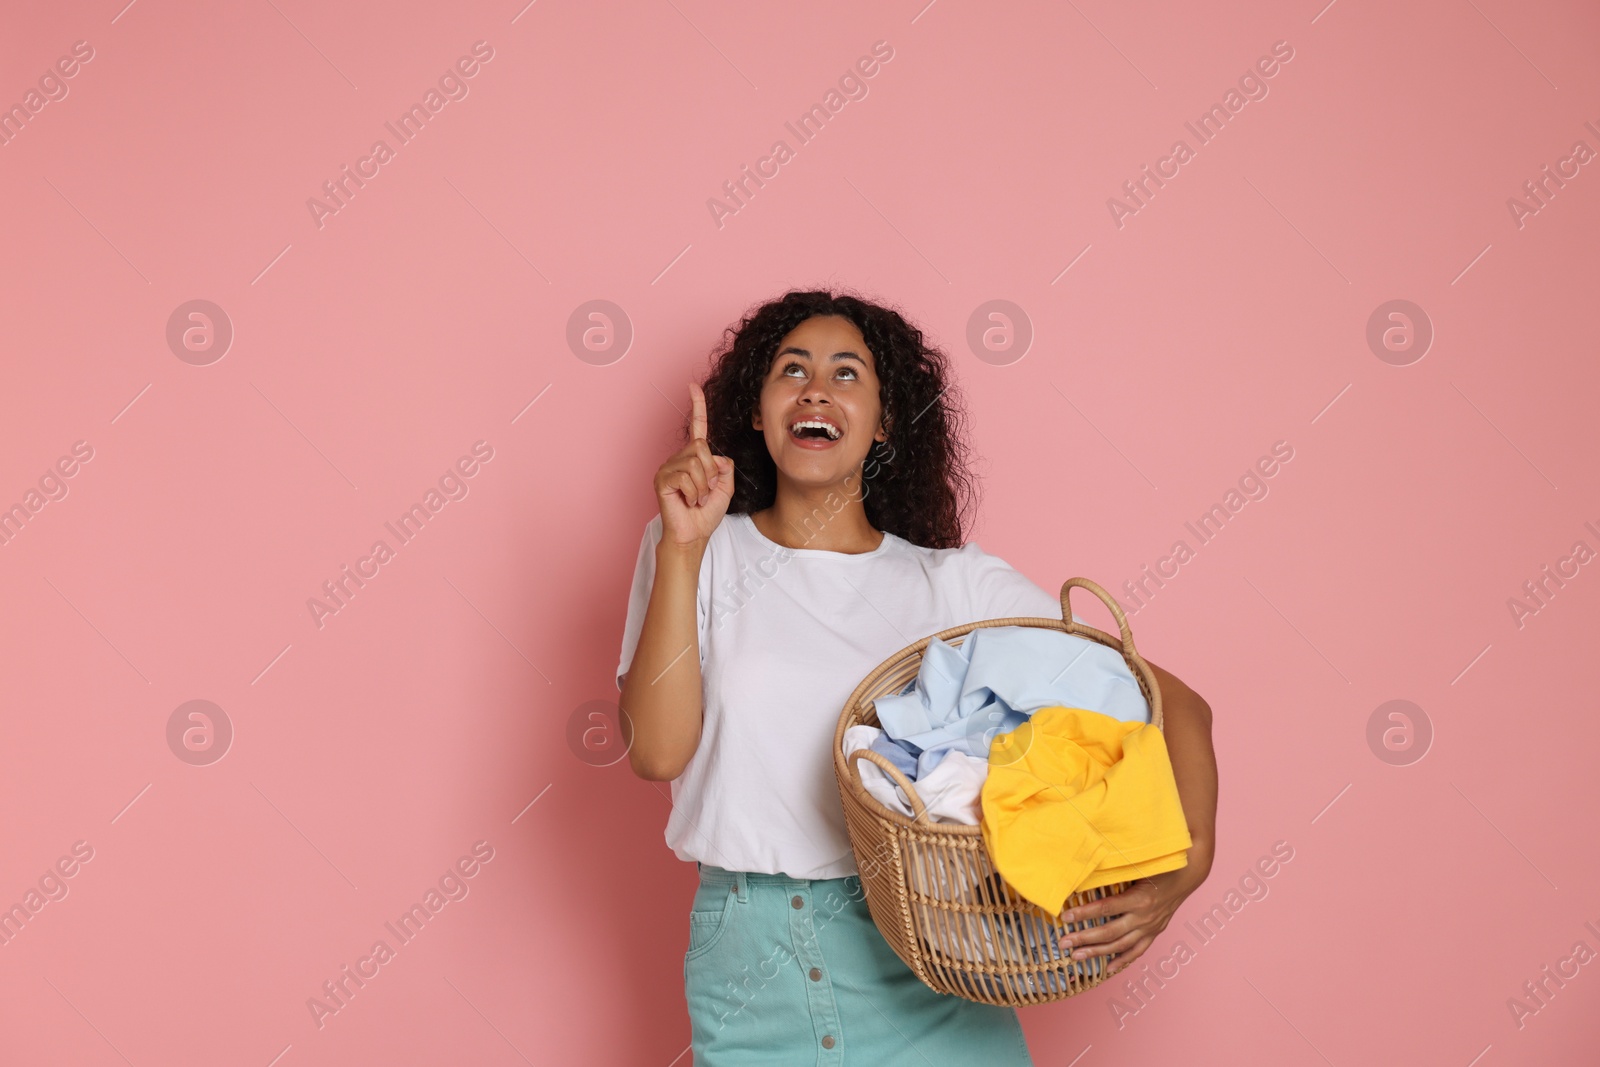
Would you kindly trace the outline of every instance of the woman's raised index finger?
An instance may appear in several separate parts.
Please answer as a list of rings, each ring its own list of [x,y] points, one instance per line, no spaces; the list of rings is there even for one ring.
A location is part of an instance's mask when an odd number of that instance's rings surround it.
[[[707,417],[703,391],[697,383],[691,382],[692,415],[691,420],[691,440],[707,439]]]

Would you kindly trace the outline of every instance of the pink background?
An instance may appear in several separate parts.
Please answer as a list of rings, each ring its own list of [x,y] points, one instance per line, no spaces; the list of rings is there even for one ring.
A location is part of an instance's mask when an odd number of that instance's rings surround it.
[[[1131,618],[1141,648],[1211,702],[1222,785],[1215,867],[1134,973],[1188,943],[1195,957],[1142,1003],[1113,983],[1021,1014],[1038,1063],[1574,1064],[1596,1055],[1600,965],[1586,964],[1541,1006],[1523,990],[1600,929],[1600,858],[1593,846],[1600,565],[1588,563],[1520,626],[1507,603],[1581,541],[1600,552],[1593,323],[1600,175],[1592,162],[1519,226],[1506,202],[1582,141],[1600,151],[1599,14],[1582,3],[1138,5],[666,4],[211,4],[14,5],[0,40],[0,104],[18,103],[80,39],[94,55],[2,148],[0,507],[19,503],[79,440],[94,453],[0,550],[5,660],[0,905],[18,903],[79,840],[94,853],[0,950],[0,1061],[22,1064],[689,1064],[681,966],[695,874],[663,845],[668,790],[568,745],[594,700],[610,704],[631,567],[689,392],[723,326],[790,286],[845,284],[899,305],[951,353],[972,412],[985,494],[976,539],[1050,589],[1078,574],[1119,590],[1185,538],[1196,552]],[[479,440],[494,452],[424,530],[320,628],[306,605]],[[494,851],[453,900],[320,1029],[307,1004],[478,841]],[[367,150],[477,40],[494,52],[429,124],[319,228],[305,202]],[[1366,342],[1368,317],[1395,298],[1423,308],[1436,336],[1420,361],[1384,362]],[[194,366],[167,345],[168,318],[195,298],[221,306],[235,333],[222,359]],[[166,739],[174,709],[199,698],[221,707],[235,734],[221,761],[191,766]],[[1280,440],[1294,455],[1208,545],[1184,530]],[[1185,130],[1281,40],[1294,54],[1209,145]],[[785,130],[880,40],[894,53],[808,145]],[[1281,841],[1294,855],[1209,943],[1187,931]],[[623,309],[632,345],[579,357],[566,339],[569,316],[601,298]],[[1196,155],[1120,228],[1106,203],[1182,137]],[[1366,733],[1376,708],[1398,698],[1419,706],[1433,734],[1384,761]],[[782,137],[796,154],[720,228],[706,203]],[[1032,346],[977,356],[968,320],[995,298],[1022,309]]]

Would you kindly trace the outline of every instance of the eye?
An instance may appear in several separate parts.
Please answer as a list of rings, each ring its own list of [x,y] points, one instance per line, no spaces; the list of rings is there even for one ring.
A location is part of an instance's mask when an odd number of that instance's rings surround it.
[[[780,372],[780,376],[789,376],[789,372],[794,369],[798,369],[804,372],[807,368],[796,361],[792,360],[784,365]],[[849,364],[840,367],[838,373],[848,373],[850,376],[849,380],[859,380],[859,369]]]

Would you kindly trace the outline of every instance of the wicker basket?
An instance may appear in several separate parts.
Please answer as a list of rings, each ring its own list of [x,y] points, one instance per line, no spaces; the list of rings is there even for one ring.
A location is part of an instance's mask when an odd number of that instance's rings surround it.
[[[1071,960],[1055,949],[1057,935],[1103,922],[1091,919],[1064,924],[1015,892],[998,874],[984,844],[981,826],[932,822],[913,784],[880,753],[860,748],[846,759],[842,752],[844,732],[855,724],[878,725],[873,699],[902,692],[918,674],[923,651],[933,637],[952,645],[980,626],[1030,626],[1060,630],[1115,648],[1122,653],[1150,706],[1152,724],[1162,728],[1161,694],[1153,671],[1138,653],[1124,612],[1102,587],[1087,578],[1073,577],[1061,586],[1062,619],[1019,617],[993,619],[954,627],[920,640],[888,658],[858,685],[841,713],[834,740],[833,758],[851,843],[873,921],[896,953],[932,990],[987,1004],[1016,1006],[1056,1001],[1091,988],[1106,978],[1112,955]],[[915,816],[909,817],[885,807],[864,788],[857,763],[864,758],[876,763],[906,793]],[[1121,639],[1073,620],[1069,600],[1071,588],[1085,587],[1109,607],[1120,629]],[[1070,894],[1063,909],[1121,892],[1129,883],[1123,882]],[[1052,946],[1042,956],[1029,947]]]

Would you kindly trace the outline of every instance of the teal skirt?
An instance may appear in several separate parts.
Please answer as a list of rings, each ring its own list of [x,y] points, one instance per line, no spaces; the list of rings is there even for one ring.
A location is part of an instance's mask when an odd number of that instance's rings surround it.
[[[972,1067],[1033,1067],[1015,1008],[982,1004],[931,990],[895,954],[872,921],[859,876],[807,880],[780,875],[740,872],[700,863],[700,879],[689,917],[689,944],[683,964],[695,1067]]]

